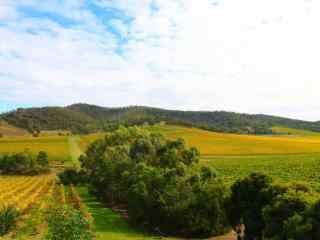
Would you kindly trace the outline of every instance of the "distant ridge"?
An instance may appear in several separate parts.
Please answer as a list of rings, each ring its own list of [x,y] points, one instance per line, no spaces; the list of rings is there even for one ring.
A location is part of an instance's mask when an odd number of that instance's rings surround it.
[[[254,115],[222,111],[187,111],[171,110],[142,106],[134,106],[115,108],[110,108],[93,105],[79,103],[64,107],[48,107],[20,109],[7,113],[1,114],[0,117],[10,124],[30,131],[35,129],[44,130],[56,130],[60,129],[71,130],[77,133],[85,133],[108,129],[120,124],[125,125],[138,125],[146,123],[152,124],[161,122],[196,127],[219,132],[255,134],[272,134],[271,128],[275,126],[280,126],[292,128],[320,132],[320,122],[314,122],[298,120],[274,116],[259,114]]]

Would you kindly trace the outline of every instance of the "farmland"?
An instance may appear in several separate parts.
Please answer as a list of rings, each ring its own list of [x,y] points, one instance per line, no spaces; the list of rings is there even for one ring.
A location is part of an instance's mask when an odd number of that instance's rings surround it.
[[[69,153],[68,136],[48,136],[40,137],[24,136],[19,137],[6,137],[0,138],[0,154],[6,154],[21,152],[27,149],[32,153],[36,154],[40,151],[45,151],[49,154],[50,160],[69,160]]]
[[[0,134],[2,134],[4,136],[23,136],[28,135],[27,131],[24,130],[16,127],[14,127],[10,125],[4,121],[0,120]]]
[[[150,130],[155,132],[162,133],[170,139],[183,138],[188,146],[192,146],[197,147],[200,151],[202,156],[225,156],[236,155],[234,156],[243,155],[273,155],[286,154],[309,153],[315,153],[320,152],[320,135],[316,134],[310,135],[298,135],[294,136],[288,135],[272,135],[268,136],[248,135],[229,134],[223,133],[217,133],[194,128],[190,128],[168,125],[163,126],[157,126],[149,127]],[[304,130],[303,133],[307,133]]]
[[[295,181],[302,181],[312,186],[315,190],[320,190],[320,134],[312,132],[278,127],[272,130],[277,134],[270,136],[242,135],[211,132],[199,129],[170,125],[157,125],[145,127],[154,132],[163,134],[171,139],[183,138],[188,146],[195,146],[201,151],[200,164],[213,167],[228,186],[238,179],[247,176],[253,172],[263,172],[280,182],[285,183]],[[0,177],[0,204],[14,204],[23,214],[27,220],[31,211],[38,211],[45,208],[48,203],[53,199],[80,209],[93,217],[96,228],[97,240],[112,239],[116,240],[159,239],[140,232],[131,227],[125,219],[102,204],[87,192],[86,188],[82,187],[76,188],[57,185],[53,175],[42,175],[35,177]],[[73,163],[77,165],[77,158],[88,146],[91,142],[104,136],[102,133],[91,134],[82,136],[59,136],[57,132],[47,132],[41,136],[35,137],[26,135],[14,136],[0,138],[0,154],[19,152],[29,149],[34,154],[40,151],[47,151],[51,160],[72,160],[65,164]],[[27,239],[31,230],[26,230],[22,222],[16,234],[24,236],[20,239]]]

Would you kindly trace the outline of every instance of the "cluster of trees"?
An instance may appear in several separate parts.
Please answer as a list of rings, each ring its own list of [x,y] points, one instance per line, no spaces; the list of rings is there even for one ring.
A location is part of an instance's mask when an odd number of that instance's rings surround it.
[[[47,153],[41,150],[35,158],[30,152],[26,150],[26,151],[9,155],[0,156],[0,174],[19,175],[34,175],[47,172],[50,170],[49,162]]]
[[[130,128],[121,128],[113,133],[109,134],[102,140],[98,140],[89,147],[85,155],[80,158],[82,170],[85,174],[93,192],[113,206],[124,206],[128,211],[130,221],[134,224],[152,229],[164,234],[204,237],[221,234],[228,230],[227,217],[225,209],[226,189],[223,184],[217,177],[215,171],[208,167],[202,167],[198,164],[199,152],[193,148],[188,149],[182,140],[170,141],[159,135],[152,134],[142,128],[132,127]]]
[[[231,188],[231,195],[229,199],[229,203],[228,212],[229,220],[233,227],[239,233],[239,239],[268,239],[276,240],[287,239],[298,240],[302,239],[305,240],[320,239],[320,198],[319,194],[314,192],[306,185],[299,183],[292,183],[289,185],[281,185],[273,183],[272,179],[266,175],[254,173],[247,177],[236,182]]]

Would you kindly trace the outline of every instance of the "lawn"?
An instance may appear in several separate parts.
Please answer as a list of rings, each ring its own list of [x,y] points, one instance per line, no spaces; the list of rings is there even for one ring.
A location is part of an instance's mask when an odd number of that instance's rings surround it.
[[[78,187],[77,190],[83,202],[87,207],[88,211],[91,213],[94,220],[95,229],[97,236],[96,240],[150,240],[161,239],[158,237],[154,237],[145,234],[133,228],[128,224],[127,220],[123,219],[119,214],[115,213],[109,208],[106,207],[94,197],[88,193],[86,187]]]

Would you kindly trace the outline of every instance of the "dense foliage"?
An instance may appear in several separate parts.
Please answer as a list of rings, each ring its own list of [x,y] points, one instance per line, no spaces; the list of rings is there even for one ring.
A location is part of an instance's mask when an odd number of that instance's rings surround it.
[[[30,152],[26,151],[9,155],[0,156],[0,174],[4,174],[25,175],[34,175],[47,172],[50,170],[49,162],[47,153],[42,151],[38,153],[38,154],[35,158]]]
[[[2,236],[6,234],[11,230],[14,228],[15,228],[17,219],[19,217],[19,213],[15,208],[11,207],[3,207],[5,208],[0,208],[0,236]]]
[[[225,209],[226,190],[222,182],[218,179],[214,170],[207,167],[201,167],[197,164],[199,155],[198,151],[193,148],[187,149],[182,140],[170,141],[159,135],[152,134],[140,128],[134,127],[130,128],[122,128],[106,136],[104,140],[99,140],[89,146],[85,156],[80,157],[83,169],[88,177],[92,191],[112,205],[127,206],[129,213],[129,219],[134,224],[150,228],[162,233],[196,236],[204,236],[217,235],[225,232],[227,224]]]
[[[2,118],[12,125],[26,129],[33,133],[42,130],[56,130],[65,129],[73,131],[75,133],[84,133],[93,132],[99,130],[111,130],[115,129],[120,125],[128,126],[139,125],[146,123],[152,124],[162,122],[198,127],[210,130],[223,132],[259,134],[272,134],[271,126],[282,126],[292,128],[316,131],[320,131],[320,122],[313,122],[301,121],[264,115],[253,115],[219,111],[214,112],[178,111],[146,107],[107,108],[85,104],[76,104],[66,107],[54,107],[38,108],[22,109],[1,115]]]
[[[255,239],[270,239],[274,240],[289,239],[297,240],[301,239],[308,240],[320,238],[320,233],[319,229],[320,223],[319,210],[320,202],[320,198],[319,194],[314,192],[306,185],[299,183],[292,183],[288,185],[280,185],[272,183],[272,179],[262,174],[251,174],[250,176],[236,182],[232,187],[232,191],[230,199],[228,211],[229,219],[233,227],[239,234],[239,238],[243,237],[248,240]],[[239,229],[244,229],[244,234]]]
[[[48,231],[47,235],[45,239],[50,240],[89,240],[94,239],[92,233],[90,229],[90,224],[89,222],[80,211],[68,206],[60,206],[50,209],[47,217],[48,225]]]
[[[60,181],[63,185],[77,185],[80,183],[84,183],[85,181],[85,177],[84,173],[78,171],[77,169],[73,168],[68,168],[58,174],[58,177]]]

